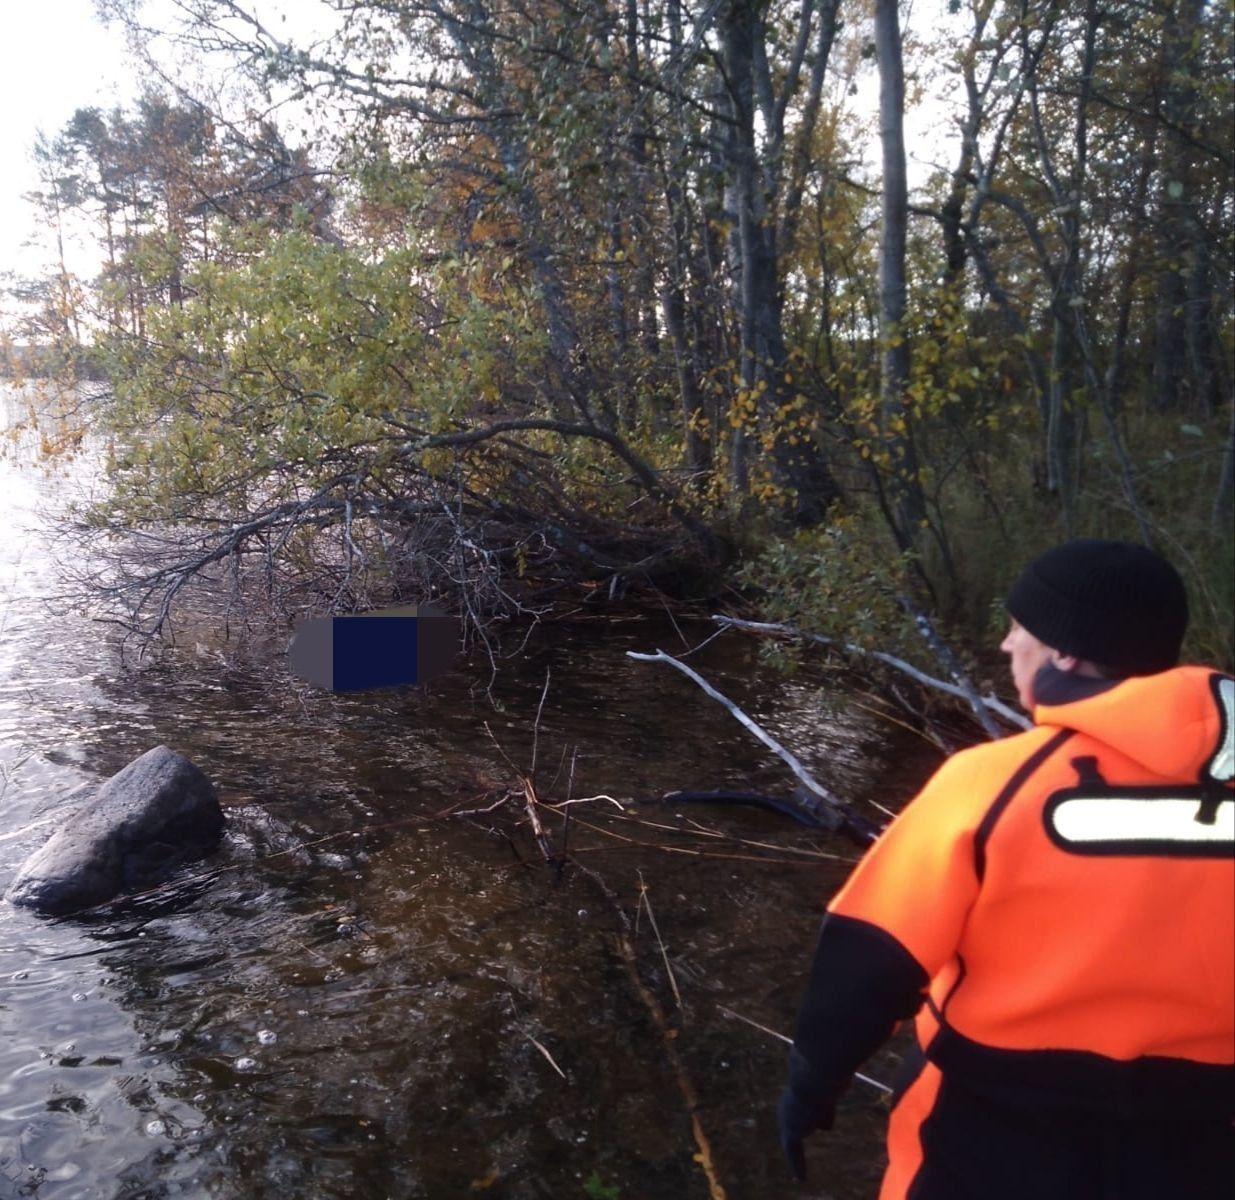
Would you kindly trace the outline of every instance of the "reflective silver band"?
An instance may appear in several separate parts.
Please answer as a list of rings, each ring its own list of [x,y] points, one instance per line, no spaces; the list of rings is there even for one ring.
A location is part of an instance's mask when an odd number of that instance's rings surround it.
[[[1223,740],[1207,767],[1208,776],[1221,783],[1226,783],[1235,779],[1235,678],[1222,678],[1217,685],[1218,700],[1222,715],[1223,727]]]
[[[1224,801],[1218,805],[1215,822],[1204,824],[1196,820],[1199,804],[1197,797],[1163,797],[1078,796],[1065,799],[1053,806],[1048,818],[1054,832],[1062,842],[1078,845],[1149,843],[1175,843],[1181,846],[1235,843],[1235,801]]]

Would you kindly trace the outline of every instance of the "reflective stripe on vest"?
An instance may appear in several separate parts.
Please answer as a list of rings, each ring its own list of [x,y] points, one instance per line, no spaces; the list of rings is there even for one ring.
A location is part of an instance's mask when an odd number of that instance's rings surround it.
[[[1108,791],[1098,794],[1078,790],[1055,795],[1046,806],[1044,818],[1051,840],[1063,849],[1079,854],[1181,854],[1219,857],[1235,853],[1235,801],[1226,800],[1218,804],[1214,821],[1206,824],[1196,818],[1204,797],[1199,794],[1164,794],[1160,791]]]
[[[1206,767],[1208,776],[1218,783],[1227,784],[1235,780],[1235,678],[1215,676],[1212,685],[1219,710],[1222,728],[1217,749]]]

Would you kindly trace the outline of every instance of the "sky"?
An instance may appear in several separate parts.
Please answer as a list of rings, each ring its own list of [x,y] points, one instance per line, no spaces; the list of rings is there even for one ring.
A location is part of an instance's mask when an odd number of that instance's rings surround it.
[[[94,0],[6,0],[0,20],[0,200],[0,276],[11,271],[27,275],[41,275],[51,260],[47,246],[27,245],[37,232],[37,214],[21,196],[37,185],[30,152],[39,130],[54,137],[78,107],[97,106],[105,109],[133,102],[139,91],[139,76],[127,51],[122,29],[104,27],[95,16]],[[257,0],[259,10],[273,23],[288,20],[302,38],[321,34],[309,17],[314,7],[301,0]],[[911,113],[906,137],[911,151],[936,141],[929,112]],[[97,249],[67,247],[70,268],[90,276],[97,265]],[[868,76],[853,106],[860,109],[877,108],[877,87]],[[941,0],[919,0],[915,6],[930,11],[941,7]],[[910,162],[911,175],[925,172],[924,164]],[[5,315],[5,300],[0,295],[0,326]],[[877,146],[869,149],[877,157]]]
[[[48,239],[38,237],[38,214],[22,196],[38,186],[31,151],[39,132],[55,137],[78,108],[95,106],[105,110],[134,103],[141,91],[141,70],[128,51],[124,32],[117,24],[107,28],[96,17],[94,0],[4,0],[0,18],[0,185],[0,277],[9,272],[30,276],[43,275],[54,260]],[[253,5],[273,27],[283,29],[308,42],[322,30],[318,6],[305,0],[254,0]],[[83,241],[74,244],[71,229],[65,251],[70,270],[88,278],[98,269],[99,249]],[[147,0],[143,13],[156,21],[169,19],[174,6]],[[15,305],[0,293],[0,330]]]
[[[37,184],[30,154],[38,130],[54,136],[78,107],[122,105],[135,94],[136,83],[126,58],[124,37],[119,29],[106,30],[95,18],[93,0],[21,0],[5,4],[0,21],[0,113],[5,114],[0,122],[0,271],[37,272],[46,255],[23,246],[36,229],[36,215],[21,196]]]

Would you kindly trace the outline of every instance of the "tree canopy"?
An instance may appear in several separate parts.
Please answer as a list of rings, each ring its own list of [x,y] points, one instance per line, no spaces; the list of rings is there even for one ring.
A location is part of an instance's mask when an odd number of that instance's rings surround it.
[[[393,595],[446,598],[480,623],[575,589],[705,593],[741,562],[768,605],[861,625],[876,597],[907,583],[944,615],[981,629],[1016,563],[1045,543],[1081,532],[1155,542],[1188,572],[1199,612],[1197,651],[1229,662],[1233,507],[1232,286],[1233,40],[1226,8],[1196,0],[955,0],[932,9],[828,0],[598,0],[352,0],[330,4],[332,36],[299,43],[239,0],[184,0],[175,30],[145,30],[136,0],[110,0],[102,7],[147,37],[156,64],[160,35],[246,80],[230,99],[154,87],[133,112],[82,111],[43,149],[49,228],[74,209],[94,223],[105,264],[97,280],[58,279],[47,293],[56,337],[105,366],[115,493],[90,519],[116,536],[112,584],[130,597],[134,622],[162,624],[178,591],[205,571],[261,582],[295,605],[362,606]],[[909,178],[903,129],[932,111],[929,138],[909,149],[939,165]]]

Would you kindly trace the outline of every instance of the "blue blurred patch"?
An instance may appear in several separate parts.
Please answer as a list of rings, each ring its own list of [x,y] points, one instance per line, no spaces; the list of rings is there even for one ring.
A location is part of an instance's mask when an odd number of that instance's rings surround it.
[[[428,605],[412,605],[360,614],[307,620],[298,624],[289,651],[289,666],[297,676],[316,686],[335,692],[353,692],[422,684],[448,671],[459,649],[459,624],[451,617]]]

